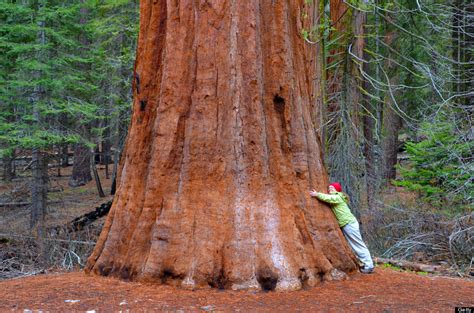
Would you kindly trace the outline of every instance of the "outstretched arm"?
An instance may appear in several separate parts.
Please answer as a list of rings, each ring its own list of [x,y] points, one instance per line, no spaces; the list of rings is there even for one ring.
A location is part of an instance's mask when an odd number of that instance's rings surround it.
[[[319,199],[320,200],[330,204],[335,204],[344,202],[344,199],[340,198],[342,197],[338,195],[325,194],[320,192],[317,192],[314,190],[310,192],[310,195]]]

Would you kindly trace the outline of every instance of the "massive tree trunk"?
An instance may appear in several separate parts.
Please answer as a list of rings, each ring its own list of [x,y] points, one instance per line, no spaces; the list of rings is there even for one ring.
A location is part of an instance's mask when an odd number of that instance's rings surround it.
[[[119,185],[111,210],[95,249],[88,261],[86,271],[123,278],[175,283],[187,288],[209,285],[215,287],[239,289],[259,288],[285,290],[299,289],[305,283],[312,285],[321,279],[343,278],[345,273],[356,270],[356,263],[331,211],[328,207],[309,197],[310,188],[325,190],[328,178],[321,159],[321,153],[310,115],[313,74],[314,50],[299,37],[301,10],[304,1],[142,1],[140,31],[135,71],[133,116],[121,166]]]

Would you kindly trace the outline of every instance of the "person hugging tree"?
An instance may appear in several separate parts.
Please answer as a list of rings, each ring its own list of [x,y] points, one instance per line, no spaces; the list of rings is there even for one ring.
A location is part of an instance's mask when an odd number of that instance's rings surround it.
[[[374,265],[369,251],[361,236],[358,222],[354,215],[351,212],[348,205],[349,200],[347,195],[343,192],[340,184],[336,182],[330,184],[328,188],[329,190],[329,194],[318,192],[314,190],[310,191],[310,195],[330,205],[338,221],[338,223],[346,239],[359,260],[364,264],[360,269],[361,273],[368,274],[373,273],[374,269]]]

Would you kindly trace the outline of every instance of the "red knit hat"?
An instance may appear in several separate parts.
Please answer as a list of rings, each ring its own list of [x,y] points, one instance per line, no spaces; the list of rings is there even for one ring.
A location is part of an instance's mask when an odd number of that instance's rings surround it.
[[[342,188],[340,184],[341,183],[335,182],[332,183],[328,186],[332,186],[337,190],[335,191],[342,192]]]

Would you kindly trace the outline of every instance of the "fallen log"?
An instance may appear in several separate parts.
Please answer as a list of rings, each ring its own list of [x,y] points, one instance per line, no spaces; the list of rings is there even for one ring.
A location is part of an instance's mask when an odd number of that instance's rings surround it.
[[[65,228],[68,233],[75,232],[82,230],[86,226],[92,223],[98,219],[102,217],[107,215],[110,210],[112,204],[112,200],[102,204],[93,211],[90,212],[76,218],[64,225],[58,226],[53,227],[49,229],[50,233],[52,231],[58,233]]]
[[[402,260],[397,260],[382,258],[375,257],[374,260],[377,264],[382,264],[386,263],[407,270],[415,271],[419,272],[436,273],[441,271],[442,267],[441,265],[437,265],[429,264],[418,263]]]
[[[20,206],[24,206],[31,205],[31,202],[11,202],[7,203],[0,203],[0,207],[8,207],[15,206],[13,207]]]
[[[54,189],[48,189],[48,193],[51,193],[62,192],[65,190],[62,188],[56,188]]]
[[[112,204],[112,200],[102,204],[93,211],[85,214],[73,220],[69,223],[68,224],[68,230],[73,231],[73,232],[78,231],[82,229],[86,226],[92,223],[96,220],[102,217],[107,215],[110,210]]]

